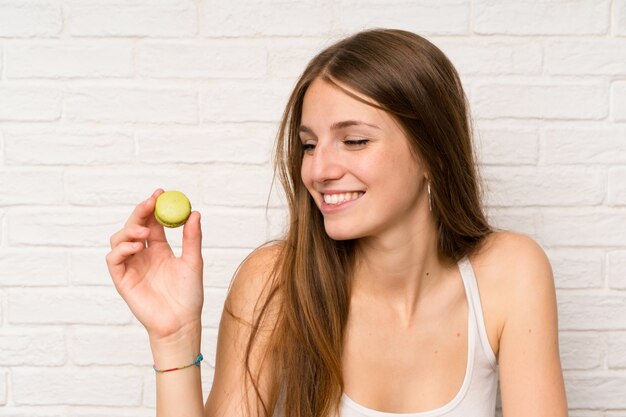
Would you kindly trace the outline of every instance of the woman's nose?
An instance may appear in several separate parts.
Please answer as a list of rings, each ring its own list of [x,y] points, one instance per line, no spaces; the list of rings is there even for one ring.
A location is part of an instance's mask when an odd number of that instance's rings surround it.
[[[320,146],[319,142],[311,156],[310,173],[311,179],[316,182],[325,182],[341,178],[345,172],[345,168],[337,151],[332,144],[327,144]]]

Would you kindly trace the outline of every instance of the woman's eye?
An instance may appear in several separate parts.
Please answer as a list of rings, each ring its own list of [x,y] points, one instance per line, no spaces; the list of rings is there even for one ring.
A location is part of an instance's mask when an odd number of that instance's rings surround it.
[[[365,145],[370,141],[366,139],[350,139],[344,141],[345,144],[351,146],[361,146]]]
[[[302,150],[303,152],[307,152],[312,151],[315,147],[315,145],[313,144],[307,143],[303,143],[302,146]]]

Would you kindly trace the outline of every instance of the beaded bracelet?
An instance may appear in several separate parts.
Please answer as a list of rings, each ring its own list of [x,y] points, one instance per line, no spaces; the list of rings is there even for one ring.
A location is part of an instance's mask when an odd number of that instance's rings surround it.
[[[193,363],[180,367],[162,370],[157,369],[155,363],[153,366],[154,371],[158,373],[163,373],[180,370],[194,366],[200,367],[200,363],[203,359],[203,355],[199,354],[196,358]]]

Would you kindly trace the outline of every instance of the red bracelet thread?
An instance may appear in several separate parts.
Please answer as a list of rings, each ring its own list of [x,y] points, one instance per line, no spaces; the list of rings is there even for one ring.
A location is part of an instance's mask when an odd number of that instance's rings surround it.
[[[185,369],[195,365],[195,366],[200,367],[200,364],[203,359],[203,355],[199,354],[196,358],[193,363],[180,367],[168,369],[160,370],[156,368],[156,364],[153,364],[153,368],[155,372],[159,373],[163,373],[175,371]]]

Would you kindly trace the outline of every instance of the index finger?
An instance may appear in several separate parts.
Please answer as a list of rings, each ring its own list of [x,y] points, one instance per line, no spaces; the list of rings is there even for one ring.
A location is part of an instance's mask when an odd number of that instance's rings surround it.
[[[137,224],[142,226],[146,226],[151,215],[153,215],[156,198],[165,191],[159,188],[146,200],[136,206],[125,224],[127,226],[133,224]]]

